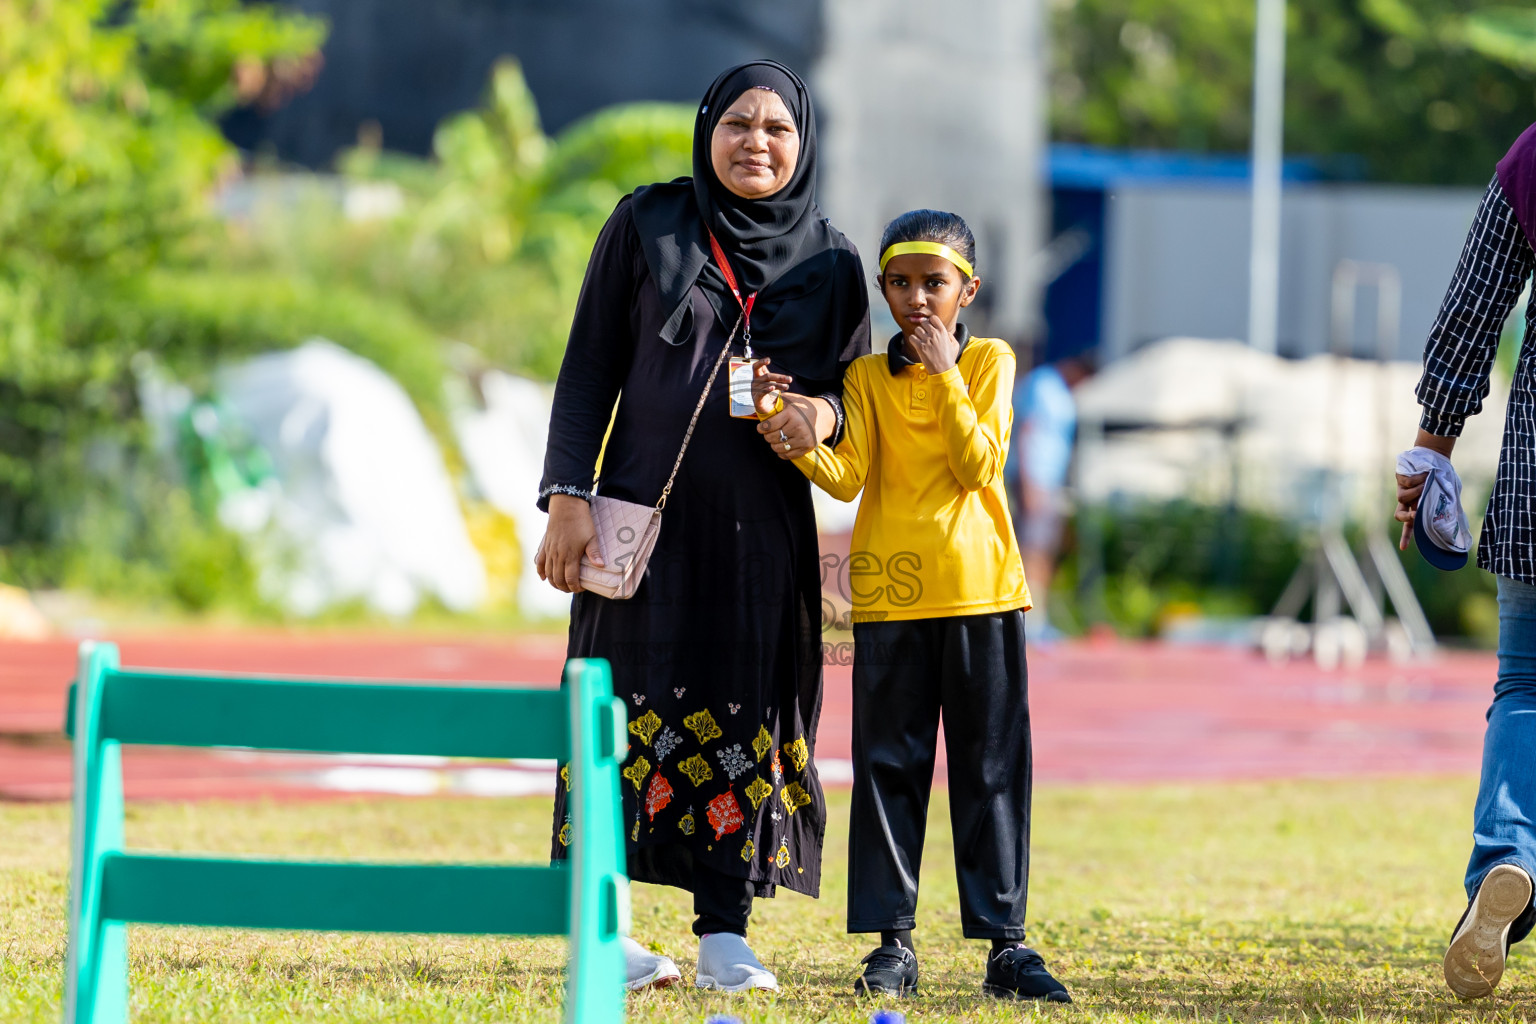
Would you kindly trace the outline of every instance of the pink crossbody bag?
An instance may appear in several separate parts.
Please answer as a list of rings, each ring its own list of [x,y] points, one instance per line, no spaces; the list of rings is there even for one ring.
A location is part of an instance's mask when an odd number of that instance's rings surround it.
[[[716,376],[730,353],[742,321],[740,317],[706,380],[669,476],[657,502],[653,507],[595,494],[591,502],[598,549],[604,565],[596,566],[584,554],[578,572],[583,589],[611,599],[621,600],[633,597],[642,580],[660,530],[662,514],[699,418]]]

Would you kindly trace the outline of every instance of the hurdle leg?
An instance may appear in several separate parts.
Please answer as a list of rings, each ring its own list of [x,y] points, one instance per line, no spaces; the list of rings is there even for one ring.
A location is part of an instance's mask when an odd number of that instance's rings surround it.
[[[625,970],[620,940],[630,928],[629,884],[625,871],[618,769],[627,754],[627,717],[623,704],[613,697],[610,669],[606,661],[580,658],[567,664],[565,683],[570,711],[572,840],[569,853],[570,873],[571,929],[565,1012],[566,1024],[617,1024],[624,1020]]]
[[[65,987],[65,1024],[122,1024],[126,1022],[128,997],[126,925],[102,919],[102,861],[105,854],[123,849],[123,803],[120,744],[100,739],[99,719],[104,672],[118,665],[117,648],[112,644],[82,644],[75,695],[74,722],[73,807],[69,925]]]

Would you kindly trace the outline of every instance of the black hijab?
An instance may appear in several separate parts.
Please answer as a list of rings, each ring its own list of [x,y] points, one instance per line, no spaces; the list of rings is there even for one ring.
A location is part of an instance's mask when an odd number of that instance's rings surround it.
[[[816,135],[814,112],[806,86],[792,70],[774,61],[760,60],[737,66],[715,78],[695,117],[692,177],[636,189],[631,208],[649,270],[670,313],[660,335],[668,344],[680,344],[689,334],[691,288],[698,283],[718,318],[729,329],[741,311],[711,256],[707,230],[713,232],[731,264],[744,296],[758,292],[751,320],[754,354],[770,356],[786,372],[822,381],[838,380],[842,364],[868,351],[868,299],[856,250],[825,218],[815,203]],[[712,167],[710,138],[729,105],[750,88],[767,88],[779,95],[792,116],[801,140],[798,162],[788,183],[778,192],[755,201],[736,196],[719,181]]]

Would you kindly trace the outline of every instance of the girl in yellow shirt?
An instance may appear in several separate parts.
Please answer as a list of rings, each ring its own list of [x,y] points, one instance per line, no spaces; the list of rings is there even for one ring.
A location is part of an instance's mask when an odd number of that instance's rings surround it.
[[[983,989],[996,997],[1071,1002],[1068,993],[1024,943],[1032,770],[1024,630],[1029,598],[1002,475],[1011,433],[1015,356],[1002,340],[972,337],[957,316],[978,294],[974,237],[960,216],[919,209],[898,217],[884,229],[877,283],[901,329],[885,353],[862,357],[849,366],[844,383],[845,430],[835,448],[820,446],[794,462],[816,485],[846,502],[863,491],[846,571],[854,621],[853,728],[854,786],[850,829],[848,931],[881,933],[881,945],[867,956],[855,992],[906,994],[916,989],[919,968],[913,948],[918,877],[941,711],[947,745],[951,815],[964,936],[992,940]],[[790,378],[769,371],[766,359],[756,370],[760,415],[767,415]]]

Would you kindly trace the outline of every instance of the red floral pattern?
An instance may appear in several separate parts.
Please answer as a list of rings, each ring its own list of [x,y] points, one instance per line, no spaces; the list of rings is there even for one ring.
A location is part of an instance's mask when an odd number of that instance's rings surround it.
[[[733,792],[728,790],[709,801],[707,817],[710,823],[715,829],[717,840],[728,834],[735,832],[740,828],[744,820],[740,807]]]
[[[645,796],[645,808],[650,820],[654,822],[656,814],[667,806],[672,800],[675,791],[659,770],[653,775]]]

